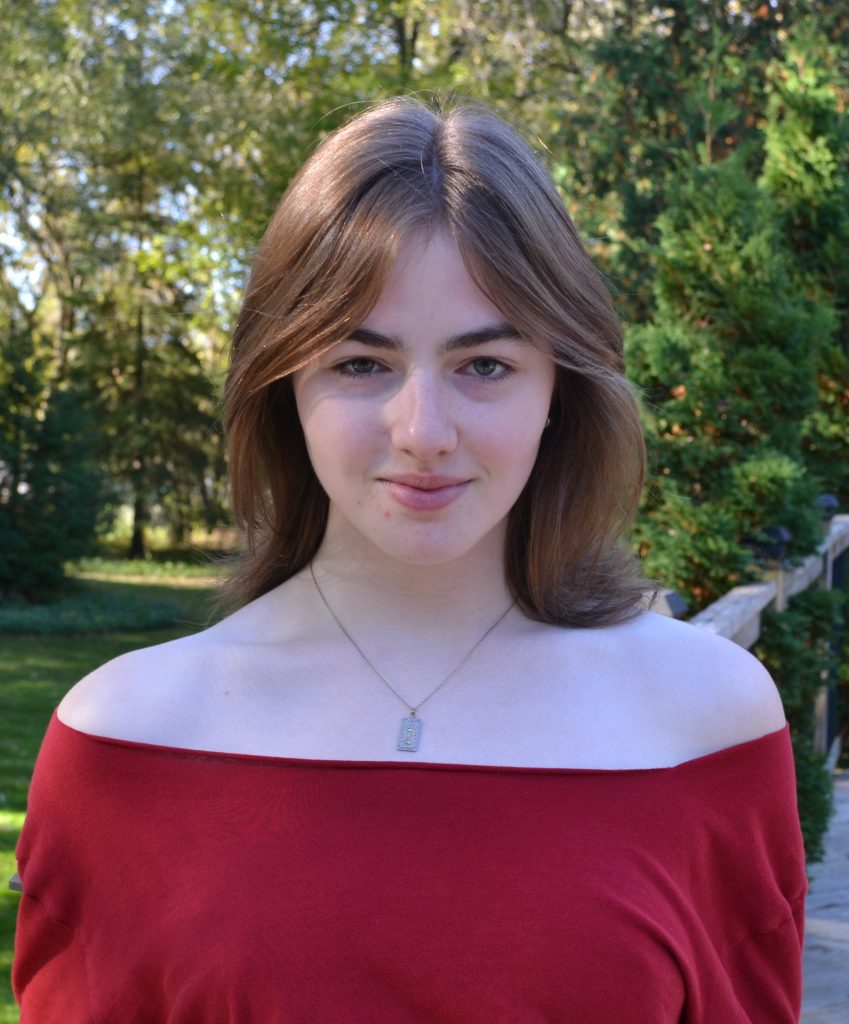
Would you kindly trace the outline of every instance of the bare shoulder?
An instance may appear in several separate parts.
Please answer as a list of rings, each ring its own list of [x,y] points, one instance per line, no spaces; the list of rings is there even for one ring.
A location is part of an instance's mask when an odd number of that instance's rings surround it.
[[[640,666],[639,683],[652,702],[655,714],[667,725],[688,741],[697,755],[751,740],[781,729],[785,723],[784,710],[775,684],[763,665],[745,649],[731,641],[691,625],[654,613],[648,612],[621,628],[621,653],[631,664]]]
[[[203,674],[211,659],[210,642],[205,632],[125,653],[100,666],[82,679],[65,695],[57,710],[60,720],[71,727],[90,734],[154,742],[160,742],[163,737],[163,722],[181,722],[190,714],[197,688],[194,684]]]
[[[248,692],[269,661],[277,673],[282,672],[287,653],[303,630],[304,623],[297,613],[300,593],[295,585],[283,585],[287,592],[269,592],[210,627],[192,635],[120,655],[87,675],[68,692],[58,707],[58,716],[66,725],[91,734],[180,746],[203,745],[213,733],[210,724],[221,719],[221,696],[229,697],[235,689]]]

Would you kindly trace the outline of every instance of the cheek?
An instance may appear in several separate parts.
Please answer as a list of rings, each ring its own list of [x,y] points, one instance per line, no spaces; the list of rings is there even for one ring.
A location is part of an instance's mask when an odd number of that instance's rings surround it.
[[[528,463],[533,464],[540,444],[544,429],[545,417],[529,412],[526,405],[520,404],[506,412],[502,411],[478,432],[478,451],[502,466],[515,466],[517,472],[522,472]]]
[[[374,430],[365,418],[352,413],[349,408],[341,408],[325,402],[304,411],[301,421],[308,453],[318,475],[322,476],[322,471],[331,470],[336,473],[344,473],[346,469],[354,470],[367,461],[374,446]]]
[[[521,477],[521,487],[525,484],[532,472],[537,459],[542,441],[545,434],[545,419],[527,426],[522,433],[514,438],[517,477]],[[533,429],[526,428],[531,425]]]

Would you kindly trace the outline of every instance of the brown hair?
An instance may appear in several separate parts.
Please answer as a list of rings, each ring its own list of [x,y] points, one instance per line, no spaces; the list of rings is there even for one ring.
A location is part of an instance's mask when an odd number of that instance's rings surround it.
[[[642,487],[645,453],[636,400],[624,374],[621,330],[606,287],[587,256],[554,185],[527,144],[509,126],[483,108],[463,107],[441,114],[411,99],[392,99],[359,115],[323,142],[288,187],[258,248],[233,340],[232,361],[225,394],[225,423],[229,436],[231,485],[236,522],[246,530],[247,552],[225,587],[225,596],[238,606],[258,597],[297,573],[316,554],[326,527],[328,500],[312,469],[294,402],[290,374],[343,339],[364,320],[376,301],[401,242],[413,232],[446,228],[456,240],[473,280],[520,333],[551,351],[558,367],[549,428],[544,431],[534,469],[508,520],[506,562],[508,583],[519,606],[531,618],[556,624],[598,627],[634,616],[642,590],[633,560],[620,545],[621,535],[634,513]]]

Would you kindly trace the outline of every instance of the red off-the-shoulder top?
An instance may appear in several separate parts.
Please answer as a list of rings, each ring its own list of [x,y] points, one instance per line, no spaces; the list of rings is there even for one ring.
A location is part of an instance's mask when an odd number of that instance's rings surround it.
[[[545,769],[389,762],[337,762],[193,751],[87,735],[53,716],[38,759],[18,855],[23,888],[12,981],[25,1024],[565,1024],[781,1024],[798,1021],[805,875],[789,731],[784,730],[669,768],[632,770]]]

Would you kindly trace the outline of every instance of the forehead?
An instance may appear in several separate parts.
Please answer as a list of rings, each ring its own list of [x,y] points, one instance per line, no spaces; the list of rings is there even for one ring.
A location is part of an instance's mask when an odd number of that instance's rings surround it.
[[[436,331],[445,328],[448,335],[472,329],[486,323],[502,322],[504,318],[498,308],[478,287],[470,276],[456,242],[447,231],[439,231],[431,235],[415,234],[402,243],[377,302],[363,322],[363,326],[385,333],[397,333],[402,326],[408,328],[416,325]]]

